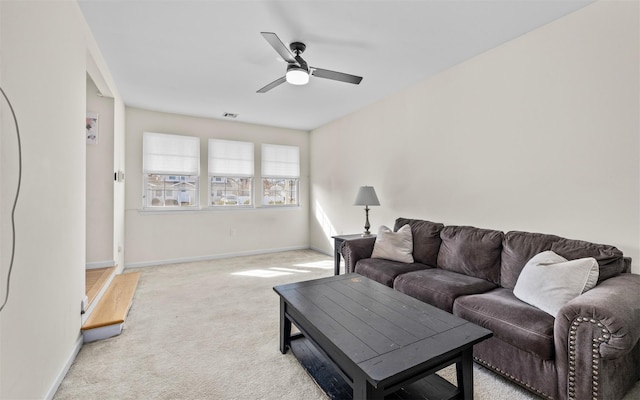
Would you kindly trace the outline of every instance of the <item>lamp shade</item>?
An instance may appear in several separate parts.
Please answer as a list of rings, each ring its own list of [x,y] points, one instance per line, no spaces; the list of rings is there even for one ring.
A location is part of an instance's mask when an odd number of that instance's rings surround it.
[[[380,204],[374,188],[371,186],[363,186],[359,188],[354,204],[354,205],[367,206],[379,206]]]

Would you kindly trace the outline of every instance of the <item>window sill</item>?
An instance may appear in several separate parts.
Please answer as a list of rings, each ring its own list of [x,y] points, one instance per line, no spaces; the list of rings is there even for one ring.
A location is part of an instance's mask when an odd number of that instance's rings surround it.
[[[191,208],[178,208],[156,209],[139,209],[137,210],[139,214],[150,215],[182,214],[199,213],[214,213],[237,212],[259,212],[267,210],[271,211],[274,210],[298,210],[302,208],[300,205],[289,205],[285,206],[269,206],[247,207],[231,207],[227,208],[221,207]]]

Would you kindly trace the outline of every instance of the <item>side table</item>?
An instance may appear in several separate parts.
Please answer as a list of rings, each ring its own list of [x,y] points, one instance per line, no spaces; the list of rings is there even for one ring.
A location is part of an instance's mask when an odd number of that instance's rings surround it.
[[[334,275],[339,275],[340,273],[341,249],[345,241],[367,237],[374,237],[377,235],[372,234],[368,236],[363,236],[363,234],[349,234],[345,235],[340,235],[332,236],[334,239]]]

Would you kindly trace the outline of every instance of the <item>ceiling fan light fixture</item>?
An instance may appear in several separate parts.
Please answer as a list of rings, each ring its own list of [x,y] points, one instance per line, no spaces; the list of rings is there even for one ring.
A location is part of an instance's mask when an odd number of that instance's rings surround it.
[[[306,85],[309,81],[309,72],[306,70],[296,65],[289,65],[287,69],[286,77],[286,81],[291,84],[296,85]]]

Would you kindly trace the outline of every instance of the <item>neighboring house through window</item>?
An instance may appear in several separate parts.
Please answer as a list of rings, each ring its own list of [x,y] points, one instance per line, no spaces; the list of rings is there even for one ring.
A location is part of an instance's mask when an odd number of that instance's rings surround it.
[[[284,206],[299,205],[299,192],[300,158],[299,147],[295,146],[291,146],[267,144],[262,144],[262,178],[263,190],[262,205],[267,206]]]
[[[214,139],[209,139],[208,160],[209,188],[209,205],[213,207],[249,207],[253,206],[254,148],[254,143],[248,142]]]
[[[200,140],[196,137],[148,132],[143,132],[143,172],[144,178],[143,207],[150,209],[174,209],[197,208],[199,204],[199,170]]]

